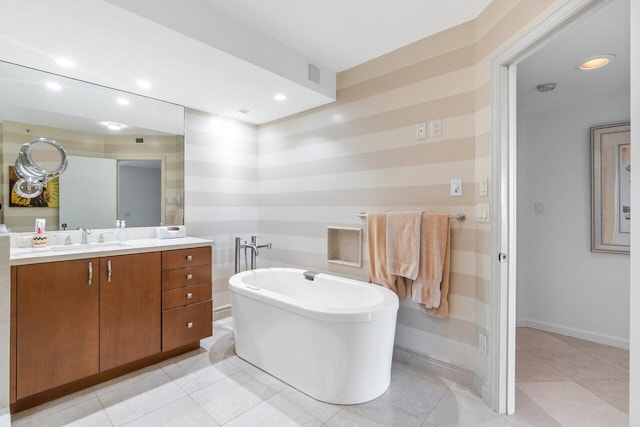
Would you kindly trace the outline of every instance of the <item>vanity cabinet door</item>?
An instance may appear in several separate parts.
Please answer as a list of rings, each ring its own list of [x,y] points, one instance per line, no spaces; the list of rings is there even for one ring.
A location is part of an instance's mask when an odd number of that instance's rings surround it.
[[[161,252],[127,255],[100,258],[100,370],[103,371],[161,352]]]
[[[97,271],[99,263],[98,259],[78,260],[18,266],[16,274],[16,315],[18,320],[16,327],[16,395],[18,399],[28,396],[98,373],[99,369],[99,286]],[[89,281],[92,269],[94,275]]]

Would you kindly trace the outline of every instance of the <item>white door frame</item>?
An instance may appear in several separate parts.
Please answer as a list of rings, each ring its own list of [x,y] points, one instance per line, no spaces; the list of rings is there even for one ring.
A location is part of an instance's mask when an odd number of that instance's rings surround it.
[[[490,251],[491,262],[491,350],[491,378],[490,385],[491,407],[498,412],[511,414],[515,413],[515,339],[516,317],[516,196],[517,184],[516,129],[516,65],[569,23],[608,0],[568,0],[495,58],[491,65],[491,97],[492,131],[491,153],[492,163],[492,219]],[[498,262],[501,253],[507,256],[505,262]]]

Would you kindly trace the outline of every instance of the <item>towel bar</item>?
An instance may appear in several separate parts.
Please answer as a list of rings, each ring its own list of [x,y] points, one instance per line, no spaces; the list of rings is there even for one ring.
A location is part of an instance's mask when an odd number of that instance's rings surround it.
[[[449,219],[455,219],[459,221],[465,221],[466,219],[466,214],[462,213],[460,213],[453,215],[449,215]],[[367,217],[367,213],[363,212],[359,213],[355,215],[363,219]]]

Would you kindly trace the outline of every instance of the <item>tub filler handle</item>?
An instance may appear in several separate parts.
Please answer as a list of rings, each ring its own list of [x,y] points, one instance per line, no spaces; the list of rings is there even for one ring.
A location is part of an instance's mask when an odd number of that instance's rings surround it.
[[[317,274],[319,274],[318,272],[310,271],[305,271],[303,274],[305,279],[310,281],[314,281]]]

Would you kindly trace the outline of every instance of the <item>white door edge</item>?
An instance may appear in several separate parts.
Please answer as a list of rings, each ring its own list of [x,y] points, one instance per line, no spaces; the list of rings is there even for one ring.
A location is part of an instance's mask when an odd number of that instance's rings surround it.
[[[492,166],[491,203],[492,216],[490,252],[491,260],[491,328],[490,347],[491,351],[490,396],[491,407],[497,412],[511,414],[515,413],[515,343],[516,309],[516,171],[517,164],[516,157],[516,65],[527,57],[557,32],[573,21],[599,5],[605,4],[608,0],[568,0],[491,61],[491,108],[492,118],[491,151]],[[508,254],[506,262],[498,262],[498,253]]]

